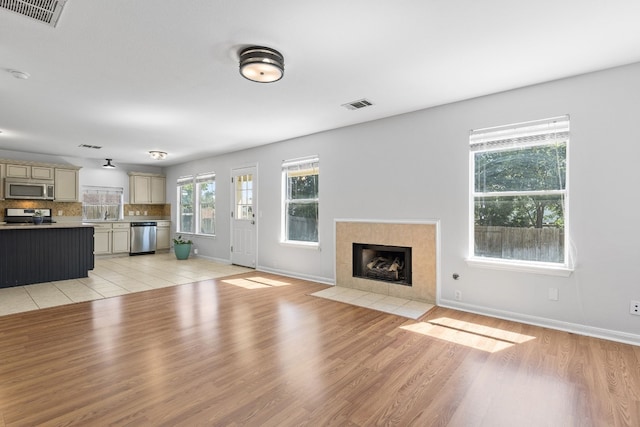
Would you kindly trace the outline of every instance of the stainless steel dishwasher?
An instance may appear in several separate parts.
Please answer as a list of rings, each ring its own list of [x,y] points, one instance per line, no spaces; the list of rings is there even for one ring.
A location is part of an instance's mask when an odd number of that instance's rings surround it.
[[[157,222],[149,221],[142,221],[138,222],[131,222],[130,226],[131,230],[130,237],[130,255],[149,254],[155,253],[156,249],[156,234]]]

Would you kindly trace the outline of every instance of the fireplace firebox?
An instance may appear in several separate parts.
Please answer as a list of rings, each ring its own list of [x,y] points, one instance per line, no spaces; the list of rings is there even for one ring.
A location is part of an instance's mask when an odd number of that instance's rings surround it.
[[[367,279],[384,281],[399,285],[412,286],[411,269],[411,252],[412,248],[408,247],[381,245],[357,243],[353,243],[353,276]]]

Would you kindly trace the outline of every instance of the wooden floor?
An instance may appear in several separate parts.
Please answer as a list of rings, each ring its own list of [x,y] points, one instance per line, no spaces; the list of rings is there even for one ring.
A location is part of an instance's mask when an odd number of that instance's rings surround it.
[[[417,321],[307,295],[326,286],[257,272],[227,279],[220,279],[0,317],[0,426],[218,426],[291,426],[304,425],[369,426],[374,425],[429,426],[640,426],[640,348],[441,308],[435,309]]]

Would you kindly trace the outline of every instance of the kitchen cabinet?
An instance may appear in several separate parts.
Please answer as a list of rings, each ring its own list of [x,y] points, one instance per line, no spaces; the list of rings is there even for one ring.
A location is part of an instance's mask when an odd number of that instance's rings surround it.
[[[111,224],[94,224],[94,255],[111,254],[111,241],[112,229]]]
[[[13,178],[35,179],[50,180],[54,180],[54,168],[50,167],[22,164],[6,164],[6,177]]]
[[[130,222],[119,222],[117,223],[93,223],[94,229],[94,255],[101,255],[123,253],[129,253],[130,247]]]
[[[130,186],[129,191],[131,204],[164,204],[166,200],[166,178],[160,175],[137,173],[129,173],[130,179]]]
[[[112,227],[112,240],[111,253],[128,253],[130,250],[130,223],[114,223]]]
[[[89,271],[94,269],[93,239],[94,229],[87,225],[57,223],[45,226],[39,225],[27,225],[5,226],[0,229],[0,288],[55,281],[80,278],[89,276]]]
[[[157,239],[156,246],[157,250],[162,250],[170,248],[170,227],[171,221],[159,220],[157,221],[156,238]]]
[[[166,177],[161,177],[151,176],[150,188],[151,202],[153,204],[164,204],[166,201]]]
[[[76,202],[79,200],[79,171],[76,169],[71,169],[55,168],[54,174],[55,196],[55,201]]]

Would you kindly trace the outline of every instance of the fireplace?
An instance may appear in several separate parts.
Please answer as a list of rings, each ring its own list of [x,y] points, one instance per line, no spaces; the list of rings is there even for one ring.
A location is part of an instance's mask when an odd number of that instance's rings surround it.
[[[427,302],[432,304],[436,302],[437,262],[438,221],[413,221],[401,222],[340,219],[335,221],[336,245],[336,285],[389,296]],[[362,259],[354,254],[353,243],[363,244],[361,242],[369,242],[381,247],[402,247],[411,248],[410,275],[404,279],[411,285],[399,285],[394,282],[354,276],[354,259]],[[405,254],[405,267],[407,262]]]
[[[366,279],[384,281],[399,285],[412,286],[412,266],[411,247],[353,243],[353,277],[358,277]]]

